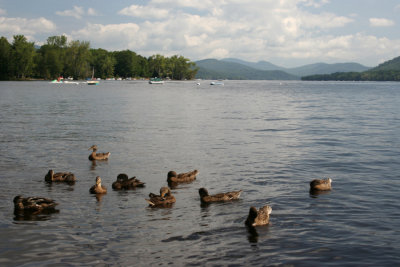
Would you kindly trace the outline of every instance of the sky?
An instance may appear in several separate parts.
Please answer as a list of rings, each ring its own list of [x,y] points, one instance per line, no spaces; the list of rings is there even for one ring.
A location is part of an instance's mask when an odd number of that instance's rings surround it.
[[[66,35],[68,40],[89,41],[91,48],[101,48],[110,51],[130,50],[146,57],[157,54],[166,56],[179,55],[194,61],[210,58],[236,58],[252,62],[265,61],[284,67],[294,67],[319,62],[332,63],[355,62],[372,67],[391,59],[400,55],[400,0],[146,0],[72,0],[68,1],[62,0],[0,0],[0,36],[6,37],[11,44],[14,35],[25,35],[29,41],[39,45],[45,44],[48,37]]]

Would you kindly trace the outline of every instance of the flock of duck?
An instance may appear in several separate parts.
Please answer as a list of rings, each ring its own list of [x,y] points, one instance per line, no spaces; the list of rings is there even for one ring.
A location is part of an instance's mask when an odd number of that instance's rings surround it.
[[[144,200],[152,207],[166,207],[171,205],[177,201],[172,193],[170,188],[180,183],[188,183],[194,181],[199,173],[198,169],[184,173],[177,174],[175,171],[168,172],[167,181],[169,187],[165,186],[161,187],[159,195],[152,193],[149,194],[149,198]],[[25,213],[33,214],[57,212],[56,207],[57,203],[52,199],[41,197],[23,197],[19,195],[13,198],[14,206],[14,213],[21,215]],[[245,224],[250,227],[254,226],[267,225],[269,222],[269,218],[272,211],[271,206],[267,205],[258,209],[252,206],[249,211]],[[206,188],[200,188],[199,192],[201,203],[225,202],[238,200],[243,190],[215,194],[211,196]],[[117,176],[117,180],[111,184],[114,190],[125,190],[134,189],[138,187],[144,187],[145,183],[135,177],[129,178],[127,174],[122,173]],[[70,172],[62,172],[56,173],[50,169],[45,176],[45,182],[58,182],[75,183],[76,179],[75,175]],[[322,191],[327,191],[331,190],[331,177],[324,179],[316,179],[310,182],[310,194],[316,194]],[[93,194],[99,195],[107,193],[107,188],[101,184],[101,178],[97,175],[95,184],[88,191]],[[93,151],[89,156],[89,160],[108,160],[111,153],[98,153],[96,144],[88,149]]]

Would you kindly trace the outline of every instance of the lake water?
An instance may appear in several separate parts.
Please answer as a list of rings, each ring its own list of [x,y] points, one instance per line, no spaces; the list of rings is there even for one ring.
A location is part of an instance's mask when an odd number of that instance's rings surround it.
[[[399,266],[400,259],[400,83],[389,83],[238,81],[225,81],[225,86],[212,86],[209,81],[167,82],[163,85],[151,85],[143,81],[102,81],[98,86],[52,84],[45,82],[0,82],[0,182],[0,266],[150,266],[154,265],[191,266],[251,265],[256,266],[282,265],[291,266]],[[149,208],[145,200],[150,192],[158,193],[160,188],[167,185],[167,171],[185,172],[194,169],[201,171],[195,182],[177,186],[172,191],[178,201],[170,208]],[[58,201],[59,213],[22,219],[14,217],[12,200],[17,194],[48,197]],[[243,189],[240,201],[201,206],[198,193],[199,187],[206,187],[211,194]],[[273,209],[269,225],[251,230],[244,225],[250,206],[260,207],[269,204]],[[120,172],[135,176],[146,183],[146,187],[128,191],[113,191],[111,186]],[[44,183],[44,177],[49,169],[73,172],[77,178],[75,185]],[[309,182],[315,178],[332,177],[333,191],[313,197],[309,193]],[[92,164],[88,159],[88,147],[97,143],[100,152],[112,152],[109,161]],[[109,192],[100,199],[88,193],[98,175]]]

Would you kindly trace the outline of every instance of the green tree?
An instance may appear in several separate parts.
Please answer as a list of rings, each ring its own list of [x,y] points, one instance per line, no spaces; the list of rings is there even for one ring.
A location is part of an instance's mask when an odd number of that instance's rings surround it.
[[[8,66],[10,62],[11,49],[11,45],[5,37],[1,37],[0,40],[0,80],[8,80],[9,78],[9,68]]]
[[[10,66],[12,71],[12,76],[18,79],[24,79],[33,73],[35,50],[33,42],[28,42],[24,35],[15,35],[12,45],[11,58],[11,62]]]
[[[148,59],[149,69],[149,73],[150,73],[152,77],[156,77],[165,78],[167,74],[166,67],[166,59],[164,56],[157,54],[152,56]]]
[[[114,75],[114,70],[116,62],[115,58],[114,58],[113,54],[103,49],[91,49],[91,60],[92,58],[91,65],[94,67],[95,71],[95,77],[99,77],[103,79],[107,78],[115,76]]]
[[[88,42],[82,41],[71,41],[66,50],[65,61],[65,75],[71,76],[75,79],[82,79],[91,76],[90,57],[90,49],[89,51],[90,43]]]

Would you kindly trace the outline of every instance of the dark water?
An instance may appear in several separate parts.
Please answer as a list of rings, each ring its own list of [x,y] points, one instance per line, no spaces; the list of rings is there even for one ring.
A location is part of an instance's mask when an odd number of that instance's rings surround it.
[[[117,266],[188,265],[267,265],[310,266],[330,265],[341,266],[394,266],[400,264],[400,83],[350,83],[226,81],[224,86],[211,86],[205,81],[198,87],[195,82],[168,82],[163,85],[150,85],[144,82],[101,82],[99,86],[50,84],[46,82],[0,82],[0,182],[0,266],[32,266],[113,265]],[[161,186],[165,186],[168,170],[188,171],[193,169],[201,170],[198,178],[194,183],[181,185],[171,191],[178,201],[170,208],[149,209],[144,199],[151,192],[158,192]],[[59,213],[15,220],[12,199],[16,194],[51,197],[59,203]],[[204,186],[212,193],[243,189],[241,200],[233,203],[214,204],[206,207],[200,205],[198,190]],[[251,230],[243,226],[250,206],[260,207],[267,204],[273,207],[270,225]],[[113,191],[110,186],[120,172],[135,176],[147,183],[145,188],[122,192]],[[43,179],[49,169],[74,172],[78,180],[73,186],[62,184],[47,185]],[[333,191],[313,198],[309,193],[309,182],[314,178],[332,177]],[[93,166],[88,159],[88,147],[97,143],[100,152],[111,151],[109,162],[98,162]],[[88,192],[98,174],[110,191],[99,200]]]

